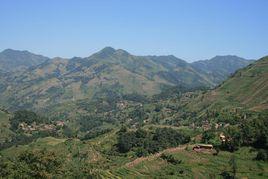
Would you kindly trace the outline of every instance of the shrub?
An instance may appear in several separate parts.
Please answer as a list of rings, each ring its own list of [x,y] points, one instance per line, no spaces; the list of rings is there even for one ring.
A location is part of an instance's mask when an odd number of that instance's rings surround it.
[[[167,161],[167,162],[175,165],[178,164],[179,164],[183,161],[179,160],[177,160],[173,155],[163,154],[165,153],[161,154],[160,158],[162,158],[162,159]]]
[[[268,151],[263,149],[262,149],[258,151],[256,158],[256,160],[268,161]]]

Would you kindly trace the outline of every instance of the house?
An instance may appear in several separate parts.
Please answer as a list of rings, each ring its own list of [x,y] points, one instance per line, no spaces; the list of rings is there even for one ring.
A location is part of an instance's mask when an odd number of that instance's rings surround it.
[[[19,128],[20,128],[24,131],[26,131],[28,128],[27,124],[24,122],[23,122],[19,124]]]
[[[209,144],[198,144],[194,146],[193,149],[193,150],[198,152],[205,151],[209,151],[213,150],[213,145]]]
[[[126,108],[127,106],[127,102],[123,101],[121,101],[115,105],[117,105],[117,108],[122,109]]]
[[[220,133],[220,140],[223,142],[227,141],[226,140],[226,136],[222,133]]]
[[[204,120],[206,121],[202,121],[202,126],[203,130],[206,130],[204,131],[209,130],[211,129],[211,125],[208,120]]]
[[[56,121],[56,126],[63,127],[65,125],[64,121]]]

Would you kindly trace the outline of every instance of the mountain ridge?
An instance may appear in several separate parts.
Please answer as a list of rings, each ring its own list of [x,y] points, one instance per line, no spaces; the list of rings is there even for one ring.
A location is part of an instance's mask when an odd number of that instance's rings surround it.
[[[39,64],[44,62],[50,58],[44,56],[35,54],[30,52],[26,50],[21,51],[21,50],[6,49],[1,52],[0,53],[0,70],[4,71],[6,72],[19,70],[28,68]]]
[[[188,104],[189,108],[198,110],[205,109],[211,109],[218,110],[226,108],[227,109],[236,107],[239,108],[243,108],[255,111],[262,111],[268,109],[268,85],[268,55],[243,68],[238,70],[232,75],[232,76],[222,83],[216,88],[204,94],[199,96]]]
[[[189,63],[172,55],[166,56],[138,56],[132,55],[126,51],[121,49],[115,49],[111,47],[107,47],[85,58],[78,57],[74,57],[70,59],[59,58],[47,59],[41,63],[37,64],[16,72],[9,72],[8,75],[0,75],[0,79],[1,83],[0,87],[1,95],[0,94],[1,105],[11,108],[15,106],[18,108],[46,108],[47,106],[70,101],[84,99],[91,99],[97,95],[105,95],[104,93],[110,92],[118,94],[126,94],[137,93],[143,95],[152,95],[160,93],[164,89],[174,86],[183,86],[187,88],[205,87],[213,87],[220,83],[210,78],[210,74],[198,71]],[[232,73],[224,74],[225,78]]]

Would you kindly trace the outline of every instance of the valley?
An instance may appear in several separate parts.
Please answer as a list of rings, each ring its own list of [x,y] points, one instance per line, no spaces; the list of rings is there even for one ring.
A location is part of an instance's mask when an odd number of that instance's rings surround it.
[[[16,178],[20,176],[28,178],[165,178],[267,178],[268,168],[268,130],[267,126],[268,108],[268,58],[264,57],[256,61],[246,60],[236,56],[217,56],[209,60],[205,60],[189,63],[174,56],[135,56],[121,49],[117,50],[107,47],[102,50],[86,58],[75,57],[70,59],[56,58],[43,60],[37,59],[40,63],[22,67],[20,62],[16,71],[6,71],[0,74],[1,85],[0,90],[1,109],[0,114],[0,177]],[[12,51],[16,56],[23,52]],[[201,146],[201,150],[194,150],[196,146]]]

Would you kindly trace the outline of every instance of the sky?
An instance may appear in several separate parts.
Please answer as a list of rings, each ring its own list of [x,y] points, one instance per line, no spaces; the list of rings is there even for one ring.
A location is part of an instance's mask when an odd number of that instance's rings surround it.
[[[0,0],[0,51],[9,48],[20,50],[27,50],[32,52],[50,57],[54,57],[58,56],[68,58],[75,56],[85,57],[107,46],[123,49],[135,55],[167,55],[171,54],[188,61],[193,61],[211,58],[217,55],[237,55],[245,58],[256,59],[268,54],[268,15],[267,10],[268,4],[268,0],[43,0]]]

